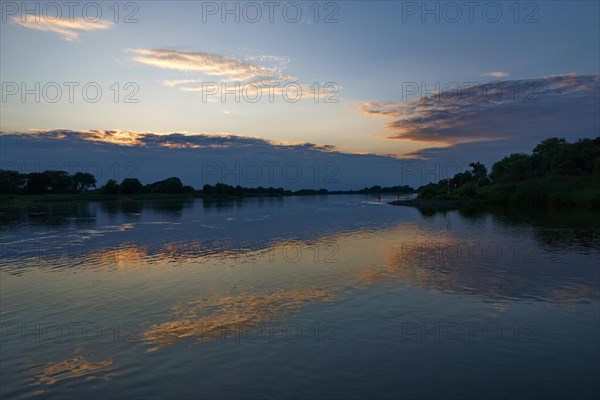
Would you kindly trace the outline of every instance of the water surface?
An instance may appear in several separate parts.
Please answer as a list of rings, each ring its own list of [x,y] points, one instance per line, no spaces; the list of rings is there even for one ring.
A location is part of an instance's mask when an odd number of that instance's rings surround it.
[[[370,197],[351,195],[243,199],[230,201],[173,201],[58,203],[0,207],[0,313],[2,325],[0,375],[2,398],[282,398],[598,398],[600,365],[600,223],[598,215],[586,212],[447,211],[437,212],[390,206]]]

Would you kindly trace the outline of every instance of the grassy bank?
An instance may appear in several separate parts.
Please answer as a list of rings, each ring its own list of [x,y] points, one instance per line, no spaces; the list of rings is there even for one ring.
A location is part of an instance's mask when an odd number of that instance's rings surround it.
[[[455,190],[440,192],[435,192],[430,189],[421,191],[415,202],[416,206],[419,201],[432,201],[432,204],[457,204],[461,202],[465,204],[475,204],[479,206],[486,206],[537,207],[568,208],[600,209],[600,183],[592,176],[554,176],[507,183],[500,183],[478,186],[474,183],[468,183]]]
[[[600,183],[591,176],[554,176],[528,180],[519,182],[489,185],[477,189],[472,197],[480,199],[486,204],[535,207],[541,206],[557,208],[570,207],[594,209],[600,209]]]

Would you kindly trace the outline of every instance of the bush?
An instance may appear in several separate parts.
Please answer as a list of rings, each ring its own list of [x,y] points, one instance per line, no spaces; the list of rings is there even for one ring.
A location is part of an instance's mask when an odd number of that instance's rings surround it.
[[[122,182],[120,186],[120,190],[121,194],[125,194],[127,195],[134,194],[138,194],[142,192],[143,186],[140,181],[136,178],[127,178],[122,181]]]
[[[100,192],[103,194],[115,195],[119,193],[120,189],[119,185],[118,184],[115,180],[111,179],[106,184],[100,188]]]
[[[439,189],[434,185],[430,185],[423,187],[419,192],[419,198],[427,199],[431,199],[437,197],[440,193]]]
[[[475,197],[477,194],[477,184],[474,182],[470,182],[466,184],[457,189],[457,193],[462,197]]]

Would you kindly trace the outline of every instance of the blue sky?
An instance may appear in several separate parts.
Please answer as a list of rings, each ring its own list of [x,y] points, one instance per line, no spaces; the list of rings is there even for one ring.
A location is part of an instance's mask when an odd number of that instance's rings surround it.
[[[488,162],[513,151],[528,151],[540,138],[556,135],[572,138],[598,136],[599,127],[600,5],[596,1],[476,2],[472,15],[462,2],[426,2],[432,12],[424,14],[424,2],[278,2],[271,22],[263,2],[229,2],[227,7],[239,7],[239,23],[231,13],[223,23],[220,15],[224,2],[119,2],[119,15],[116,21],[112,2],[94,2],[84,16],[82,1],[69,21],[66,3],[58,2],[63,18],[55,18],[56,11],[39,2],[27,2],[27,9],[39,11],[38,22],[33,15],[22,16],[22,2],[3,2],[0,45],[2,92],[0,151],[3,161],[17,162],[36,155],[16,153],[7,147],[6,134],[27,133],[18,140],[61,140],[35,137],[40,132],[62,129],[85,132],[91,130],[165,134],[174,133],[254,137],[279,146],[307,143],[334,146],[339,154],[354,153],[392,156],[393,160],[423,158],[440,163],[480,155]],[[253,104],[243,95],[238,103],[231,94],[222,101],[218,93],[202,95],[208,84],[232,86],[236,83],[261,85],[263,97]],[[274,102],[267,101],[266,88],[274,83],[303,88],[303,97],[291,104],[274,88]],[[101,88],[103,94],[95,104],[85,100],[80,89],[90,81]],[[55,95],[51,84],[45,97],[42,87],[54,82],[62,88],[62,94],[55,104],[46,99]],[[31,95],[21,98],[22,83],[32,89],[39,82],[40,103]],[[73,102],[69,102],[66,82],[77,82]],[[502,96],[491,100],[480,93],[501,88]],[[247,20],[254,17],[253,5],[258,5],[263,15],[256,24]],[[293,24],[295,4],[301,4],[302,18]],[[453,101],[451,89],[459,87],[463,99]],[[92,23],[96,4],[100,6],[102,19]],[[124,23],[123,18],[132,12],[137,23]],[[437,85],[447,97],[433,98]],[[419,100],[435,101],[432,107],[422,107]],[[319,84],[321,96],[314,97],[314,84]],[[144,152],[143,146],[135,145],[129,151]],[[128,93],[137,103],[123,102]],[[113,98],[116,86],[120,89],[117,103]],[[114,135],[105,135],[105,141],[114,142]],[[474,95],[466,100],[469,88],[474,88]],[[361,184],[348,179],[346,187]],[[334,23],[323,23],[330,13]],[[164,153],[178,150],[164,147]],[[521,90],[515,100],[515,87]]]

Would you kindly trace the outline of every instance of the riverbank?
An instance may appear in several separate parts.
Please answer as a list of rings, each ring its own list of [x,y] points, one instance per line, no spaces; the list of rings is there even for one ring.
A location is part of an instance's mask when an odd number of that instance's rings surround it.
[[[75,202],[98,201],[144,201],[148,200],[157,201],[183,200],[198,199],[208,199],[212,200],[244,198],[251,197],[280,197],[283,195],[277,194],[252,194],[240,196],[230,195],[207,195],[199,193],[168,194],[160,193],[130,194],[131,195],[90,193],[81,193],[77,194],[55,194],[33,195],[0,195],[0,204],[19,204],[36,203],[59,202]]]
[[[479,207],[513,207],[526,209],[541,208],[564,209],[586,209],[595,210],[600,209],[600,185],[594,176],[585,176],[561,177],[557,176],[506,183],[494,183],[479,187],[473,184],[467,184],[447,194],[441,184],[436,186],[437,192],[432,190],[432,184],[421,190],[418,197],[414,199],[391,202],[392,205],[410,206],[421,208],[442,208]]]
[[[307,196],[354,195],[375,196],[372,194],[359,193],[358,191],[312,192],[301,191],[297,192],[271,193],[244,193],[239,195],[231,194],[206,194],[199,192],[194,192],[178,194],[153,193],[131,194],[126,195],[122,194],[105,194],[90,192],[71,194],[16,195],[0,195],[0,204],[27,204],[36,203],[69,202],[106,201],[144,201],[148,200],[155,201],[165,201],[180,200],[201,199],[214,201],[225,200],[233,200],[249,198],[271,197],[272,198],[296,196],[306,197]]]
[[[413,199],[403,200],[398,200],[387,203],[396,206],[406,206],[420,208],[452,209],[460,208],[465,207],[472,207],[480,204],[480,202],[475,200],[463,199],[427,199],[417,198]]]

